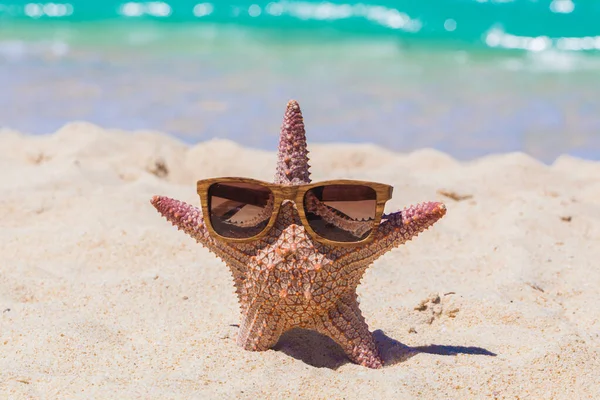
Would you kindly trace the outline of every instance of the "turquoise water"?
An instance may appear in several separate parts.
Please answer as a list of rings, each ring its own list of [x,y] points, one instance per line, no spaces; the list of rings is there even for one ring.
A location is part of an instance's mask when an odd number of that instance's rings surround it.
[[[432,146],[465,160],[488,153],[520,150],[550,162],[562,152],[600,160],[600,2],[561,0],[428,0],[363,2],[323,1],[183,1],[147,2],[103,1],[33,2],[0,0],[0,125],[34,133],[49,133],[71,120],[87,120],[107,127],[162,130],[191,142],[219,137],[232,139],[247,145],[274,150],[283,109],[288,98],[298,98],[304,110],[310,140],[320,142],[371,142],[401,151]]]
[[[423,0],[351,2],[347,1],[206,1],[172,0],[143,2],[75,0],[43,3],[13,0],[0,2],[0,15],[4,22],[21,20],[85,22],[106,20],[127,21],[153,20],[168,23],[215,23],[254,27],[274,27],[288,31],[308,31],[329,30],[355,35],[388,35],[414,41],[421,40],[457,42],[503,48],[528,47],[535,49],[553,45],[569,49],[600,50],[600,3],[596,1],[542,0]],[[535,43],[526,40],[535,38],[542,38]],[[578,42],[567,39],[588,39]]]

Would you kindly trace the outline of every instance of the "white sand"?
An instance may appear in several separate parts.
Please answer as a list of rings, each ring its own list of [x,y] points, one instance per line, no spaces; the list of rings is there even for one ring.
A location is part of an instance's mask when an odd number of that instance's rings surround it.
[[[164,220],[148,202],[155,193],[198,204],[194,181],[208,176],[239,175],[271,180],[275,170],[275,152],[248,150],[228,141],[211,141],[190,148],[162,134],[106,131],[88,124],[75,123],[48,137],[33,137],[5,131],[0,136],[0,398],[150,398],[154,399],[263,398],[365,399],[370,398],[498,398],[567,399],[596,398],[600,390],[600,164],[564,156],[548,167],[522,154],[497,155],[462,164],[441,153],[425,149],[405,156],[371,146],[341,145],[311,146],[312,179],[355,178],[392,183],[396,189],[386,211],[424,200],[443,200],[449,214],[414,241],[390,253],[373,264],[359,288],[363,313],[376,336],[388,366],[374,371],[348,362],[338,347],[316,335],[298,332],[286,335],[275,350],[260,353],[244,351],[235,344],[239,314],[229,271],[217,258]],[[473,197],[458,202],[438,194],[439,189]]]

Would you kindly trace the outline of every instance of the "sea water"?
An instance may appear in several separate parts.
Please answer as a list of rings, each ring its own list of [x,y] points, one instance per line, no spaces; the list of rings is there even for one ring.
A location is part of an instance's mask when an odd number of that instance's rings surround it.
[[[58,2],[0,1],[0,126],[38,134],[53,132],[71,120],[86,120],[108,128],[161,130],[191,143],[216,138],[228,138],[249,146],[274,150],[285,104],[291,97],[301,102],[310,142],[370,142],[401,152],[431,146],[464,160],[495,152],[523,151],[549,163],[562,153],[600,160],[600,2],[563,0],[518,0],[292,1],[194,1],[178,0],[143,2],[75,0]]]

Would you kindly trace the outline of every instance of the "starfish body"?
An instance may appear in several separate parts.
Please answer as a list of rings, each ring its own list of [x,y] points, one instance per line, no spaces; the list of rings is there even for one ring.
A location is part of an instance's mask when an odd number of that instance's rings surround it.
[[[373,369],[384,365],[371,333],[359,309],[356,290],[367,268],[378,258],[388,251],[406,242],[428,228],[446,213],[445,205],[435,202],[428,202],[408,207],[401,211],[383,216],[372,242],[351,247],[332,246],[316,242],[305,230],[300,220],[295,203],[287,200],[282,204],[274,226],[265,237],[249,243],[234,243],[223,241],[209,235],[200,209],[180,201],[156,195],[151,202],[164,217],[222,259],[231,270],[240,304],[242,317],[237,343],[246,350],[263,351],[273,347],[285,331],[294,328],[311,329],[326,335],[338,343],[353,362]],[[298,103],[290,100],[285,114],[280,136],[278,164],[275,179],[276,183],[290,185],[310,183],[304,124]],[[323,209],[319,214],[334,223],[344,225],[352,223]],[[322,206],[314,204],[315,209]]]

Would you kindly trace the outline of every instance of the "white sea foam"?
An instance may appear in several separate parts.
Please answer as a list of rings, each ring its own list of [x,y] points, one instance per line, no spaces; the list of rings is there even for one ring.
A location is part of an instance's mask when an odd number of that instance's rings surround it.
[[[289,15],[304,20],[327,20],[331,21],[354,18],[363,18],[371,22],[388,28],[402,30],[408,32],[416,32],[421,29],[422,24],[418,19],[412,18],[407,14],[396,9],[382,6],[359,4],[339,4],[328,2],[315,3],[309,2],[296,2],[281,1],[269,3],[265,9],[267,13],[273,16]]]
[[[551,38],[547,36],[525,36],[512,34],[505,31],[500,26],[496,26],[486,32],[483,39],[487,46],[494,48],[514,49],[538,52],[555,49],[569,51],[581,51],[600,50],[600,35],[595,36],[575,37],[565,37]]]

